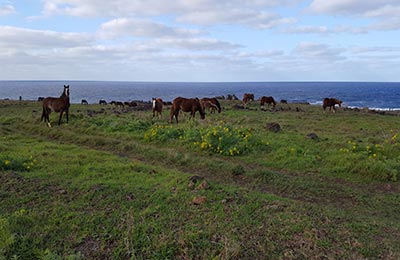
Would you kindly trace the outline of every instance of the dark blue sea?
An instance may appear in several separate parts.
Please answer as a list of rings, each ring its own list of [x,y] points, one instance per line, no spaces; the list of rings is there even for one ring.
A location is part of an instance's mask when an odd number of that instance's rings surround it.
[[[181,82],[177,83],[171,82],[122,82],[100,81],[0,81],[0,99],[19,99],[19,95],[25,100],[36,100],[41,96],[60,96],[64,84],[70,84],[71,103],[80,103],[82,99],[86,99],[89,103],[97,103],[100,99],[121,101],[140,100],[149,101],[153,97],[159,97],[168,102],[178,96],[187,97],[209,97],[230,94],[234,94],[241,99],[244,93],[254,93],[257,99],[261,96],[273,96],[276,100],[285,99],[291,102],[308,102],[312,104],[321,104],[324,97],[334,97],[340,99],[344,102],[344,106],[361,108],[368,107],[372,109],[387,109],[400,110],[400,82],[393,83],[381,82],[237,82],[205,83]]]

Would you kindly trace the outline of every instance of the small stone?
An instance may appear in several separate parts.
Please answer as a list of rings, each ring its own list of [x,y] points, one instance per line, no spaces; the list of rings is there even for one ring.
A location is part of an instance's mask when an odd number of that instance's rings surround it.
[[[319,138],[317,134],[313,133],[309,133],[308,135],[307,133],[307,137],[313,140],[318,140]]]
[[[204,196],[199,196],[195,197],[192,201],[192,203],[195,205],[200,205],[205,203],[206,201],[206,197]]]
[[[203,180],[196,188],[197,190],[201,190],[209,188],[209,185],[207,181],[205,180]]]
[[[280,127],[279,123],[273,122],[272,123],[268,123],[266,126],[266,129],[270,131],[275,132],[275,133],[281,131],[281,125]]]

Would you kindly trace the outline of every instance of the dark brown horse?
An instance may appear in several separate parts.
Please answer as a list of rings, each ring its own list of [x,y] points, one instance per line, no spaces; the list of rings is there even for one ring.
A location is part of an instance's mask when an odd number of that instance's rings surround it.
[[[212,113],[216,110],[217,110],[219,114],[221,111],[221,107],[219,101],[218,102],[217,98],[203,98],[201,99],[201,103],[203,107],[203,109],[204,109],[208,108],[210,111],[210,113]]]
[[[243,101],[243,105],[246,105],[248,102],[253,101],[254,101],[254,94],[249,93],[245,93],[243,96],[243,100],[241,101]]]
[[[70,104],[69,89],[69,85],[64,85],[64,89],[60,97],[58,98],[52,97],[48,97],[44,99],[42,104],[43,110],[41,118],[41,122],[44,118],[45,123],[47,121],[48,126],[51,127],[49,116],[52,111],[56,112],[60,112],[59,120],[58,122],[58,126],[59,124],[60,126],[63,113],[65,113],[67,122],[68,124],[69,118],[69,110]]]
[[[266,103],[269,107],[272,103],[273,108],[275,108],[276,104],[276,102],[272,96],[262,96],[260,100],[260,106],[263,108]]]
[[[342,101],[335,98],[324,98],[323,103],[323,109],[326,110],[326,107],[329,107],[329,110],[333,112],[337,111],[336,110],[335,105],[338,104],[338,105],[341,109],[341,104],[343,103]]]
[[[163,101],[161,98],[152,98],[152,103],[153,119],[156,115],[157,114],[160,118],[162,117]]]
[[[197,98],[191,98],[189,99],[181,97],[176,97],[173,101],[170,114],[170,122],[172,125],[174,115],[177,123],[178,123],[178,116],[181,109],[184,112],[190,112],[190,118],[194,118],[197,111],[199,111],[202,120],[203,119],[205,118],[205,113],[203,107],[202,107],[199,99]]]

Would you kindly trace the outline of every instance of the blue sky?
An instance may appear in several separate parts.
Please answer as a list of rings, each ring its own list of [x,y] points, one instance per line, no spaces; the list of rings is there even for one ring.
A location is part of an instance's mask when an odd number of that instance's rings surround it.
[[[52,79],[65,80],[179,81],[400,81],[400,0],[250,0],[246,1],[190,0],[167,1],[161,0],[76,0],[8,1],[0,0],[0,80],[48,80]]]

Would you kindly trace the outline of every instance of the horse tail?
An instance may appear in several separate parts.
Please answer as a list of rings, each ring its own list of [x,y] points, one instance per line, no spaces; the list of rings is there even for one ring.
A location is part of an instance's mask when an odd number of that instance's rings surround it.
[[[43,118],[45,118],[45,109],[43,106],[42,116],[40,117],[40,121],[43,121]]]
[[[46,112],[47,112],[45,107],[43,105],[43,109],[41,117],[41,121],[43,121],[43,119],[46,120]]]

